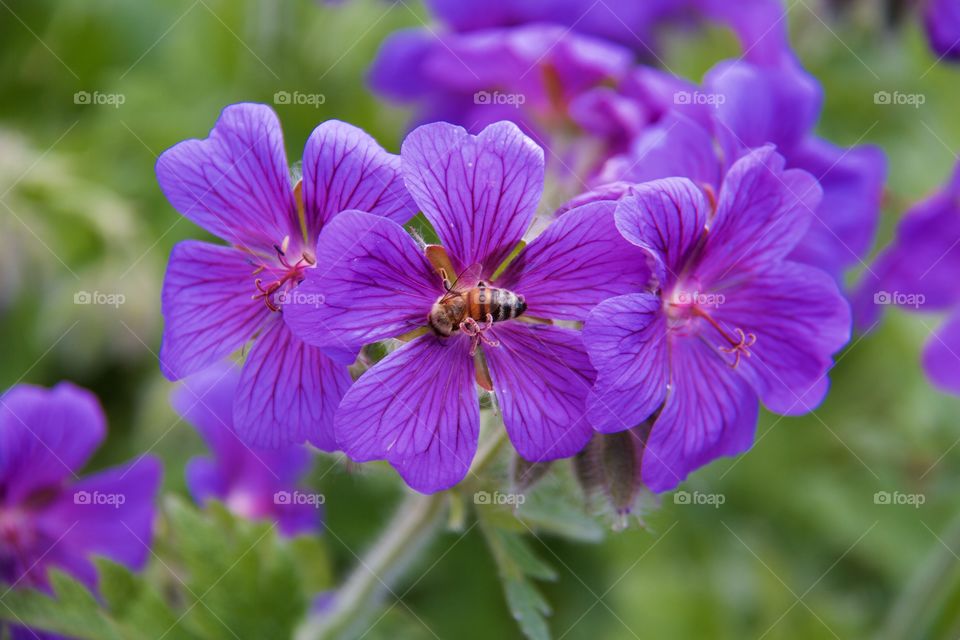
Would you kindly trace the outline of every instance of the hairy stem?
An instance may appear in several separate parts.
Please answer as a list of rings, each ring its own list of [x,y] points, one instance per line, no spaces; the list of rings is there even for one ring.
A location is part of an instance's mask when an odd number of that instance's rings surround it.
[[[308,614],[307,620],[301,624],[295,636],[296,640],[323,640],[329,638],[352,637],[363,633],[362,625],[372,602],[384,591],[392,591],[391,583],[397,580],[422,547],[437,533],[449,492],[426,495],[410,492],[399,506],[395,514],[385,526],[381,536],[362,558],[358,558],[358,564],[342,585],[336,590],[329,608]],[[471,477],[476,476],[495,456],[505,438],[505,431],[500,427],[482,444],[471,468]]]

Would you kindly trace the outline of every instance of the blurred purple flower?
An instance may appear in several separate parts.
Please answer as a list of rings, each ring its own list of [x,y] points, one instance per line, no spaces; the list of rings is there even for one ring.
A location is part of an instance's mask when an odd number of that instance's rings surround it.
[[[321,523],[320,501],[317,494],[301,491],[296,484],[310,466],[310,453],[302,446],[289,446],[277,449],[255,449],[248,446],[237,436],[233,426],[233,405],[240,379],[240,369],[232,364],[225,363],[189,377],[173,394],[172,403],[181,416],[196,427],[212,452],[213,457],[197,457],[190,460],[186,472],[188,486],[195,500],[201,504],[211,499],[222,501],[234,514],[251,519],[264,519],[277,522],[283,534],[292,535],[316,531]]]
[[[630,51],[608,41],[575,33],[559,25],[545,24],[528,24],[514,27],[493,28],[474,32],[436,35],[425,30],[408,30],[391,35],[384,43],[370,73],[371,84],[378,93],[399,102],[414,103],[419,107],[415,123],[447,121],[462,125],[474,134],[496,121],[511,120],[539,140],[571,126],[571,112],[578,97],[592,88],[615,84],[633,63]]]
[[[326,121],[313,131],[304,149],[302,191],[292,186],[280,125],[274,112],[266,105],[238,104],[225,108],[207,140],[184,140],[160,155],[156,169],[161,188],[173,206],[187,218],[233,245],[228,247],[197,241],[183,241],[173,248],[164,283],[161,305],[166,322],[160,354],[162,372],[173,381],[197,372],[224,358],[257,335],[256,341],[246,359],[234,408],[234,426],[245,441],[266,448],[307,441],[323,449],[333,449],[332,416],[351,379],[345,367],[334,363],[327,355],[292,336],[280,312],[305,274],[315,266],[314,245],[322,227],[344,209],[359,209],[404,223],[415,211],[399,175],[399,157],[387,153],[364,131],[338,121]]]
[[[923,19],[929,41],[931,46],[938,56],[952,60],[960,60],[960,3],[955,0],[927,0],[924,5],[923,12]]]
[[[106,436],[105,416],[92,393],[64,382],[52,389],[19,384],[0,396],[0,582],[7,588],[31,587],[49,591],[49,569],[55,568],[70,574],[93,590],[98,582],[92,556],[103,556],[134,569],[142,567],[149,553],[155,512],[154,501],[160,483],[161,465],[149,455],[124,465],[81,477],[77,475]],[[14,639],[42,637],[29,629],[13,628]]]
[[[793,56],[787,46],[785,12],[779,0],[753,0],[736,4],[718,0],[586,2],[582,0],[543,1],[515,0],[486,3],[481,11],[469,4],[439,0],[432,3],[437,16],[453,30],[414,29],[394,34],[385,41],[369,74],[373,89],[388,98],[417,106],[416,123],[446,121],[462,125],[474,134],[495,121],[511,120],[550,151],[551,171],[562,177],[589,177],[608,156],[625,150],[624,144],[643,127],[652,124],[675,93],[690,86],[688,82],[647,66],[633,69],[636,48],[649,55],[654,51],[648,44],[653,26],[666,19],[705,16],[731,24],[741,37],[747,59],[776,64]]]
[[[802,170],[784,170],[784,160],[769,146],[747,153],[732,166],[723,180],[715,204],[688,178],[667,178],[638,185],[616,206],[616,224],[626,239],[646,251],[655,264],[656,293],[640,290],[604,301],[591,312],[584,326],[584,340],[598,378],[586,405],[597,430],[610,433],[631,429],[655,414],[655,422],[645,442],[641,472],[644,483],[656,493],[674,488],[692,471],[719,456],[740,454],[752,445],[759,399],[773,412],[792,415],[810,411],[825,397],[833,354],[849,340],[849,309],[833,280],[823,271],[786,259],[806,231],[821,194],[816,179]]]
[[[458,483],[466,474],[477,447],[479,414],[474,378],[488,384],[496,394],[508,434],[521,456],[532,461],[568,457],[582,448],[592,433],[584,405],[594,377],[578,331],[566,327],[506,320],[470,333],[463,328],[446,338],[430,331],[406,344],[369,369],[347,393],[335,417],[336,442],[356,461],[387,459],[413,488],[427,493]],[[426,124],[410,134],[402,146],[402,170],[407,187],[441,239],[455,274],[481,264],[476,278],[524,297],[527,316],[566,321],[583,320],[591,308],[604,298],[641,288],[650,278],[641,252],[622,239],[614,226],[613,203],[592,204],[564,215],[521,251],[499,275],[498,268],[513,251],[532,220],[544,186],[544,152],[512,123],[500,122],[474,136],[448,123]],[[318,246],[319,268],[308,274],[301,287],[305,293],[323,295],[327,303],[320,307],[291,303],[286,316],[294,332],[310,344],[349,347],[397,336],[426,326],[433,304],[446,293],[439,272],[408,233],[393,221],[350,211],[335,219],[322,234]],[[486,364],[475,365],[474,351],[479,347]]]
[[[614,42],[637,52],[644,57],[653,58],[659,48],[656,44],[656,28],[668,22],[694,22],[705,18],[727,24],[736,32],[749,59],[776,57],[786,50],[786,23],[784,5],[778,0],[741,0],[737,3],[726,0],[607,0],[601,3],[594,0],[487,0],[481,9],[474,5],[457,0],[429,0],[428,4],[433,14],[454,31],[465,32],[538,23],[555,24],[578,33]]]
[[[898,225],[894,241],[879,254],[875,262],[864,275],[855,299],[855,318],[860,329],[868,330],[877,322],[883,309],[892,305],[914,311],[919,310],[933,312],[951,310],[951,316],[930,338],[922,360],[927,374],[937,386],[949,392],[960,394],[960,271],[960,162],[951,177],[943,188],[908,211]]]
[[[870,249],[876,230],[886,172],[885,156],[879,148],[867,145],[841,149],[812,134],[822,105],[822,89],[813,77],[793,63],[766,68],[739,61],[720,63],[707,74],[702,88],[685,94],[686,111],[667,114],[636,137],[629,152],[610,160],[595,181],[601,187],[599,193],[582,195],[571,204],[615,196],[619,191],[608,183],[621,183],[621,193],[632,183],[673,176],[686,177],[717,190],[728,166],[753,149],[772,142],[791,168],[803,169],[815,175],[823,191],[823,197],[813,214],[809,229],[790,255],[791,260],[822,268],[841,281],[845,270],[860,263]],[[693,109],[688,103],[700,103],[701,109]]]

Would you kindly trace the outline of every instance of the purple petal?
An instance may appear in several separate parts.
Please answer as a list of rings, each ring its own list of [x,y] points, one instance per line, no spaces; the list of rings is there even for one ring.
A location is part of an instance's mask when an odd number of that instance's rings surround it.
[[[858,326],[864,329],[873,324],[883,307],[892,303],[916,309],[922,306],[926,310],[940,310],[948,308],[960,301],[960,288],[957,284],[957,275],[960,271],[960,164],[958,164],[953,177],[943,189],[917,204],[906,212],[898,225],[894,242],[883,250],[865,275],[855,296]]]
[[[426,324],[432,305],[444,292],[441,279],[410,235],[401,226],[390,220],[360,212],[349,211],[336,216],[322,232],[317,247],[317,267],[307,271],[306,278],[284,306],[284,317],[295,334],[310,344],[321,346],[355,347],[404,333]]]
[[[524,296],[530,315],[560,320],[583,320],[593,307],[606,298],[644,288],[650,280],[650,271],[646,264],[646,254],[623,239],[617,228],[614,217],[615,202],[598,202],[577,208],[556,220],[512,261],[496,284]]]
[[[658,296],[646,292],[612,298],[596,306],[584,325],[583,339],[593,365],[597,371],[597,381],[588,399],[588,410],[593,426],[601,432],[616,432],[635,427],[655,412],[663,401],[668,379],[668,352],[666,319],[662,311],[662,302]]]
[[[65,479],[75,476],[105,437],[106,431],[105,419],[98,401],[90,392],[67,383],[61,383],[50,390],[21,383],[0,396],[0,487],[4,487],[0,503],[14,505],[30,497],[34,492],[59,487]]]
[[[223,362],[210,367],[199,373],[189,376],[171,393],[171,404],[178,414],[187,422],[196,427],[207,445],[219,458],[231,458],[235,436],[230,438],[229,434],[233,429],[233,408],[236,391],[240,378],[240,368],[229,362]]]
[[[671,387],[661,412],[649,435],[644,453],[642,472],[643,481],[653,491],[659,493],[676,487],[692,471],[721,456],[739,454],[752,446],[758,414],[758,403],[755,394],[745,380],[730,369],[726,362],[710,347],[697,339],[681,339],[673,342],[671,352]]]
[[[787,11],[781,0],[740,0],[734,3],[727,0],[694,0],[694,4],[709,17],[715,20],[728,23],[740,40],[744,51],[743,58],[759,64],[775,66],[795,60],[789,45],[787,29]]]
[[[183,215],[208,231],[233,244],[270,251],[288,235],[299,237],[299,229],[280,123],[272,109],[261,104],[237,104],[226,107],[206,140],[186,140],[165,151],[157,160],[156,173],[161,188],[173,206]]]
[[[781,153],[787,154],[809,134],[818,118],[823,98],[822,89],[813,77],[795,65],[773,68],[759,67],[743,61],[726,61],[717,65],[705,75],[704,88],[718,97],[715,120],[720,128],[719,137],[729,136],[740,149],[759,147],[769,143],[775,144]]]
[[[173,402],[178,411],[199,430],[213,453],[213,458],[194,458],[189,461],[186,470],[187,485],[194,499],[201,504],[211,499],[219,500],[239,516],[254,519],[264,518],[279,522],[284,533],[291,534],[313,530],[319,525],[321,512],[314,503],[277,502],[276,492],[297,492],[296,483],[309,467],[310,455],[303,446],[290,446],[277,449],[257,449],[245,444],[237,435],[233,427],[233,401],[240,378],[240,370],[232,364],[225,363],[188,378],[175,392]]]
[[[639,134],[650,118],[646,106],[614,89],[606,86],[599,86],[585,91],[574,97],[571,101],[568,108],[570,119],[592,136],[604,140],[614,152],[624,151],[629,141]]]
[[[497,326],[493,332],[500,346],[483,348],[507,432],[519,455],[532,462],[568,457],[580,451],[589,439],[592,432],[586,408],[586,397],[593,384],[595,373],[591,366],[578,331],[554,326],[510,322]]]
[[[822,191],[814,177],[802,170],[783,170],[784,160],[768,146],[748,153],[731,167],[721,187],[715,220],[712,224],[704,254],[704,260],[698,272],[704,282],[716,281],[766,265],[787,255],[804,235],[820,201]]]
[[[732,336],[739,327],[745,334],[754,333],[757,342],[750,349],[751,357],[742,357],[736,370],[747,378],[768,409],[779,414],[796,415],[813,410],[822,400],[828,389],[827,373],[832,365],[832,355],[849,341],[851,327],[849,306],[832,278],[821,270],[792,262],[785,262],[754,275],[723,291],[724,298],[710,315]],[[716,344],[727,344],[718,338]]]
[[[425,63],[437,46],[437,38],[424,29],[417,28],[397,31],[389,35],[382,43],[368,74],[369,81],[374,91],[390,99],[403,102],[410,101],[429,93],[434,86],[431,78],[424,74]]]
[[[706,129],[713,129],[714,107],[699,100],[692,99],[695,94],[702,92],[698,85],[667,71],[644,65],[634,67],[622,80],[619,90],[625,95],[643,104],[647,111],[651,122],[657,122],[673,111],[698,123]]]
[[[635,185],[633,182],[617,181],[604,183],[590,190],[577,195],[559,207],[555,213],[558,217],[572,210],[582,206],[597,202],[611,201],[615,202],[620,199],[631,193]]]
[[[931,47],[939,56],[954,60],[960,59],[960,7],[955,0],[929,0],[926,4],[923,11],[924,24]]]
[[[476,450],[479,425],[479,406],[474,389],[474,362],[470,354],[470,341],[462,335],[444,339],[429,334],[420,337],[390,354],[365,373],[345,395],[336,416],[335,431],[338,444],[353,459],[360,462],[385,458],[397,469],[411,487],[427,494],[447,488],[464,479]]]
[[[647,128],[644,133],[635,140],[628,153],[610,160],[604,167],[600,181],[626,181],[640,183],[662,178],[675,177],[686,177],[699,185],[703,184],[717,187],[720,182],[720,161],[715,151],[712,138],[708,131],[693,120],[677,113],[671,113],[655,126]]]
[[[512,123],[502,122],[488,127],[477,136],[470,135],[463,128],[444,123],[434,123],[417,128],[404,141],[401,153],[404,178],[412,195],[452,256],[463,267],[481,263],[487,275],[492,274],[519,241],[532,220],[543,189],[544,173],[544,152]]]
[[[632,191],[632,195],[619,202],[615,213],[617,227],[626,239],[635,245],[650,251],[655,277],[662,283],[673,281],[683,270],[704,233],[709,213],[709,208],[701,190],[686,178],[668,178],[637,185]]]
[[[94,586],[96,579],[96,573],[90,557],[94,555],[104,556],[133,569],[139,569],[144,565],[149,554],[152,537],[155,508],[154,504],[160,485],[162,466],[157,458],[145,456],[132,463],[96,473],[77,482],[56,501],[38,514],[37,527],[46,538],[59,541],[50,548],[43,563],[64,568],[89,586]]]
[[[886,160],[882,149],[870,146],[862,146],[845,149],[837,147],[823,140],[811,138],[790,155],[789,162],[792,167],[808,171],[817,179],[823,190],[823,198],[805,236],[790,255],[790,259],[825,269],[839,281],[845,269],[862,263],[861,258],[868,254],[876,232],[886,176]]]
[[[162,291],[162,308],[165,324],[159,359],[162,371],[167,378],[176,380],[201,370],[225,357],[242,346],[266,320],[270,312],[261,300],[255,300],[254,269],[246,254],[234,248],[187,240],[175,245],[168,264]]]
[[[230,488],[228,482],[217,460],[203,457],[194,457],[188,461],[185,470],[185,477],[188,490],[196,503],[203,505],[209,500],[223,500],[229,493]]]
[[[262,488],[262,492],[273,494],[274,486],[293,483],[305,472],[309,464],[309,455],[305,448],[297,445],[275,449],[259,449],[251,447],[239,438],[234,427],[234,404],[241,378],[241,369],[232,363],[222,363],[186,379],[174,392],[172,402],[175,409],[188,422],[196,427],[213,454],[227,487],[242,484]],[[203,470],[195,472],[203,475]]]
[[[405,187],[400,172],[400,157],[387,152],[369,135],[361,129],[333,119],[318,126],[307,141],[303,159],[303,193],[309,246],[313,246],[322,227],[337,213],[353,209],[386,217],[402,224],[416,213],[416,208]]]
[[[239,436],[250,445],[263,448],[275,448],[285,445],[308,442],[327,452],[336,448],[332,432],[334,411],[352,381],[347,368],[332,361],[319,350],[297,339],[279,317],[260,333],[244,365],[234,407],[234,425]]]
[[[524,96],[523,108],[546,113],[555,113],[577,95],[605,81],[614,81],[630,68],[633,56],[629,51],[608,41],[579,34],[555,24],[538,23],[487,29],[461,34],[446,35],[426,63],[430,75],[447,89],[470,94],[478,90],[497,90]]]
[[[955,313],[931,335],[924,350],[923,357],[923,367],[931,381],[939,388],[949,393],[960,394],[960,315]]]

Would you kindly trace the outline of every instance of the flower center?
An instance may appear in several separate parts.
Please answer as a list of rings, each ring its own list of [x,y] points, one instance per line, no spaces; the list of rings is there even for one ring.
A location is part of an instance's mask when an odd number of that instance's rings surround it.
[[[274,245],[277,257],[276,263],[272,264],[261,263],[254,272],[254,277],[263,274],[268,274],[269,278],[256,277],[255,284],[258,293],[253,295],[253,299],[262,299],[268,309],[275,312],[280,310],[285,294],[297,286],[304,278],[304,270],[314,266],[316,261],[313,255],[304,250],[295,262],[287,256],[287,250],[289,243],[289,238],[285,238],[282,246]]]
[[[697,326],[701,320],[711,326],[725,343],[717,346],[718,351],[733,355],[733,361],[728,363],[733,369],[737,368],[743,356],[751,357],[750,349],[757,341],[756,334],[746,332],[737,326],[732,332],[722,326],[710,315],[709,308],[718,309],[725,301],[724,294],[699,292],[696,287],[686,287],[678,286],[664,303],[664,309],[668,319],[668,329],[680,335],[691,336],[698,334]]]

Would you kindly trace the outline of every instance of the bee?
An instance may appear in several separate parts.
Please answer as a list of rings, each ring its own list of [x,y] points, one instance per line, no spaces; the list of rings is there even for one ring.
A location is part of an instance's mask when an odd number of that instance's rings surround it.
[[[429,325],[438,336],[447,337],[460,330],[472,337],[483,340],[492,346],[497,346],[482,336],[483,332],[491,327],[494,323],[516,318],[525,312],[527,307],[523,297],[503,288],[491,287],[485,281],[478,279],[481,269],[480,265],[474,265],[461,273],[454,282],[450,283],[445,270],[441,269],[441,275],[446,293],[435,302],[429,315]]]

